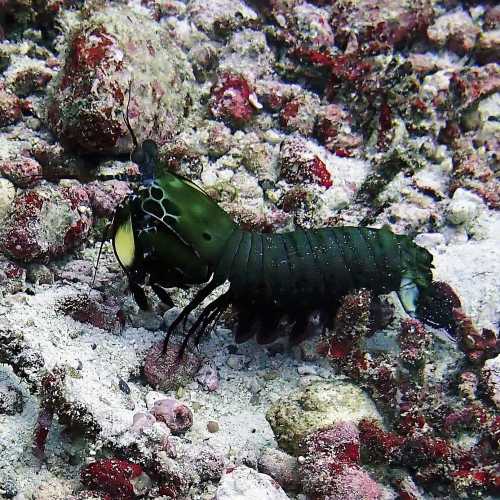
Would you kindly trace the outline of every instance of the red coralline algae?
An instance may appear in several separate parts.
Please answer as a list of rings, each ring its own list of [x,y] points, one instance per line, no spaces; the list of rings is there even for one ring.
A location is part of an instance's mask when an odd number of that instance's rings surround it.
[[[473,389],[468,397],[471,401],[467,406],[449,407],[445,402],[451,400],[443,385],[430,385],[423,377],[423,370],[427,362],[427,351],[430,346],[430,335],[418,320],[408,319],[402,322],[399,340],[402,349],[399,355],[369,353],[363,352],[361,341],[369,330],[369,301],[355,301],[355,293],[349,298],[344,298],[339,309],[333,331],[326,339],[322,351],[330,357],[336,366],[368,391],[379,406],[391,419],[394,432],[384,431],[376,421],[362,420],[359,425],[362,457],[372,462],[408,468],[419,483],[430,489],[438,483],[452,493],[494,491],[496,478],[490,466],[498,449],[498,437],[492,412],[475,399]],[[436,283],[435,290],[441,304],[445,304],[447,319],[452,310],[458,344],[462,343],[463,331],[471,332],[472,322],[458,319],[457,311],[462,314],[461,309],[452,307],[461,303],[449,287]],[[474,328],[472,336],[475,346],[485,350],[470,351],[480,359],[492,355],[496,348],[486,334],[481,335]],[[478,444],[467,450],[460,448],[449,438],[462,431],[479,434]]]
[[[349,157],[353,155],[354,149],[361,145],[362,141],[361,137],[352,133],[348,128],[352,121],[349,113],[340,106],[335,104],[331,104],[321,109],[316,118],[313,134],[328,150],[341,157]]]
[[[285,84],[273,81],[262,81],[256,83],[256,93],[260,102],[266,110],[273,113],[281,110],[285,104],[290,100],[287,95],[290,91],[290,86],[285,85]]]
[[[391,132],[393,125],[393,114],[391,108],[385,101],[380,107],[379,114],[379,122],[378,135],[377,146],[379,150],[386,150],[390,144],[392,140],[392,136]]]
[[[80,180],[81,182],[89,180],[89,172],[92,166],[82,158],[73,155],[69,153],[58,143],[54,144],[50,144],[39,139],[31,148],[31,156],[42,165],[43,176],[45,180],[56,182],[63,178],[72,178]]]
[[[304,136],[309,136],[313,133],[315,116],[319,105],[319,102],[316,97],[313,97],[307,94],[302,94],[292,99],[285,104],[279,115],[279,120],[281,127],[290,132],[298,132]]]
[[[123,312],[117,304],[105,300],[103,296],[95,290],[89,293],[83,293],[71,295],[62,298],[58,306],[59,311],[71,317],[77,321],[90,324],[93,326],[115,333],[119,333],[123,328],[125,323],[125,317]]]
[[[293,136],[282,142],[279,161],[280,165],[280,177],[294,184],[299,184],[304,182],[317,184],[326,188],[332,187],[333,182],[324,162],[310,150],[304,141],[298,137]]]
[[[39,412],[35,426],[33,440],[33,453],[38,459],[43,459],[45,454],[45,448],[48,435],[52,425],[57,403],[62,397],[65,372],[59,368],[53,371],[45,374],[40,381],[40,388],[41,402]]]
[[[115,458],[103,459],[87,465],[81,472],[81,480],[84,485],[90,488],[107,493],[115,500],[132,500],[137,498],[134,488],[134,481],[138,479],[143,473],[141,466],[128,461]]]
[[[41,248],[29,228],[31,221],[38,218],[42,207],[44,203],[44,199],[35,191],[28,191],[16,197],[14,204],[14,208],[13,215],[17,222],[1,234],[0,244],[3,250],[8,252],[15,258],[28,261],[38,256],[41,252]]]
[[[452,448],[450,444],[444,439],[427,436],[423,434],[416,433],[412,435],[406,436],[403,446],[403,461],[405,465],[414,465],[438,462],[447,460],[451,456]]]
[[[85,240],[90,229],[92,221],[88,197],[84,189],[77,183],[69,187],[41,186],[22,192],[15,198],[10,218],[1,231],[0,238],[0,249],[15,259],[26,262],[36,259],[48,259],[62,255]]]
[[[429,354],[428,350],[431,344],[432,338],[421,322],[415,319],[408,319],[401,321],[401,330],[398,339],[401,348],[400,357],[404,364],[412,368],[423,368]]]
[[[35,67],[29,67],[23,70],[17,71],[10,85],[19,97],[25,97],[35,92],[43,91],[47,85],[51,80],[53,76],[52,72],[46,68],[37,66]]]
[[[26,272],[24,268],[20,266],[13,262],[0,260],[2,267],[1,265],[2,270],[5,274],[8,279],[15,279],[20,278],[24,276]]]
[[[100,182],[96,181],[90,183],[85,186],[86,191],[88,195],[93,212],[98,217],[112,217],[118,205],[130,191],[129,182],[114,179],[112,180]]]
[[[454,483],[455,489],[459,492],[491,491],[494,495],[500,493],[500,476],[493,466],[486,468],[467,468],[458,470],[452,473],[451,477]]]
[[[401,460],[401,449],[404,443],[404,437],[391,432],[387,432],[382,430],[377,422],[371,420],[363,419],[358,423],[358,427],[360,435],[360,441],[363,447],[363,454],[367,454],[372,461],[376,462],[380,461],[386,463],[399,463]]]
[[[323,338],[321,351],[327,356],[338,369],[353,379],[368,391],[377,403],[381,404],[391,414],[396,408],[396,397],[399,387],[397,364],[395,360],[384,354],[375,355],[366,353],[361,347],[365,338],[371,334],[374,321],[380,319],[378,309],[372,306],[373,302],[369,291],[363,289],[345,296],[342,300],[336,315],[333,331]]]
[[[458,72],[453,73],[450,82],[450,93],[448,97],[450,100],[457,99],[462,109],[468,108],[480,99],[489,95],[497,91],[500,87],[500,69],[497,64],[488,64],[481,67],[470,67]]]
[[[403,436],[395,433],[382,430],[377,422],[365,419],[359,422],[360,439],[362,450],[362,455],[367,457],[370,461],[415,467],[448,460],[451,456],[452,448],[444,439],[431,437],[421,433],[415,433]]]
[[[475,431],[477,432],[482,430],[491,419],[491,417],[486,409],[481,404],[476,402],[465,407],[465,408],[448,413],[443,419],[442,424],[442,432],[447,435],[453,436],[464,430]]]
[[[370,63],[361,59],[357,54],[350,54],[332,55],[327,52],[301,47],[292,51],[291,55],[303,63],[310,64],[324,71],[326,76],[327,82],[325,85],[327,95],[331,100],[335,96],[338,89],[344,84],[354,84],[360,80],[367,74],[371,67]]]
[[[494,467],[495,462],[494,453],[489,443],[483,442],[467,450],[461,448],[444,439],[430,436],[420,432],[402,435],[382,430],[377,422],[365,419],[359,423],[361,455],[372,463],[388,463],[394,466],[402,466],[409,467],[415,474],[417,480],[431,488],[439,482],[442,486],[447,485],[456,493],[476,493],[488,491],[494,493],[500,486],[499,476]],[[491,435],[494,423],[488,424],[489,420],[482,425]]]
[[[334,38],[332,29],[329,22],[329,15],[327,11],[313,7],[310,3],[299,3],[292,7],[292,21],[288,26],[290,33],[296,40],[300,40],[302,44],[312,47],[331,47],[334,43]]]
[[[191,353],[185,352],[183,357],[179,359],[179,354],[180,346],[170,342],[167,351],[163,354],[163,341],[152,346],[146,355],[144,366],[144,375],[148,383],[165,391],[175,389],[180,386],[191,382],[201,365],[202,359]]]
[[[472,321],[464,312],[460,307],[453,309],[453,318],[455,322],[456,334],[457,340],[460,347],[465,353],[470,361],[475,364],[481,364],[485,360],[496,356],[500,351],[500,342],[494,331],[487,329],[483,329],[480,331],[474,327]]]
[[[29,188],[40,182],[42,175],[42,167],[36,160],[26,157],[19,157],[15,159],[0,161],[0,174],[7,178],[18,187],[25,188]]]
[[[0,289],[5,293],[15,293],[26,289],[26,269],[14,262],[0,258]]]
[[[306,436],[301,446],[304,450],[304,460],[299,466],[299,472],[304,492],[317,500],[341,500],[352,499],[375,500],[381,497],[381,491],[377,483],[359,466],[360,458],[360,451],[359,434],[355,425],[349,422],[339,422],[333,426],[316,431]]]
[[[430,41],[439,47],[445,46],[460,55],[464,55],[471,52],[474,47],[477,36],[480,30],[468,13],[464,10],[460,10],[455,12],[448,12],[437,18],[433,24],[427,30],[427,35]]]
[[[331,175],[327,169],[325,164],[320,158],[316,156],[309,166],[309,173],[304,172],[305,178],[304,180],[309,179],[314,182],[328,189],[333,183],[331,179]]]
[[[68,36],[68,48],[64,54],[64,65],[49,89],[49,100],[47,108],[48,121],[55,135],[68,150],[86,153],[122,153],[130,151],[133,143],[124,122],[122,114],[126,106],[137,136],[154,140],[159,144],[163,144],[170,138],[190,111],[187,103],[190,84],[193,80],[192,69],[187,60],[170,38],[164,37],[158,25],[145,13],[131,10],[122,5],[105,3],[98,9],[94,9],[81,19]],[[125,97],[131,84],[131,75],[133,79],[129,106]]]
[[[285,104],[280,114],[280,122],[283,127],[286,128],[288,127],[290,122],[297,116],[299,110],[300,104],[298,100],[292,100]]]
[[[164,422],[173,434],[181,434],[187,431],[192,426],[193,420],[193,415],[190,409],[185,405],[173,399],[167,399],[162,399],[155,402],[151,412],[158,421]]]
[[[433,16],[433,9],[431,3],[426,1],[417,3],[409,1],[387,0],[382,4],[373,0],[361,0],[347,4],[340,2],[335,2],[333,6],[332,17],[335,21],[333,25],[336,37],[340,43],[347,44],[349,39],[354,36],[365,53],[372,54],[377,54],[402,45],[425,36],[426,30]]]
[[[48,434],[52,425],[53,419],[53,410],[46,408],[41,408],[37,418],[35,426],[33,444],[33,454],[40,460],[44,458],[45,454],[45,448]]]
[[[59,85],[59,92],[71,92],[71,100],[82,99],[91,95],[91,86],[95,80],[89,76],[94,74],[98,67],[109,72],[118,71],[123,63],[115,59],[112,48],[116,43],[113,37],[107,34],[105,28],[88,33],[82,32],[75,34],[71,42]],[[68,122],[61,116],[64,111],[61,107],[61,102],[55,101],[48,107],[48,116],[52,127],[61,140],[75,148],[75,144],[88,151],[105,151],[111,149],[116,143],[122,134],[122,125],[110,110],[100,109],[93,109],[88,104],[87,109],[82,109],[76,123]],[[124,104],[124,95],[122,90],[116,87],[113,106],[120,107]]]
[[[251,89],[247,81],[242,77],[238,75],[228,73],[224,73],[219,78],[216,84],[212,87],[209,108],[213,116],[226,122],[230,125],[237,127],[241,127],[252,118],[255,109],[250,100],[253,91]]]
[[[66,60],[65,75],[61,83],[61,89],[64,90],[70,83],[70,78],[80,78],[84,75],[80,75],[74,74],[89,69],[96,69],[106,58],[110,58],[111,47],[115,44],[115,41],[106,31],[104,27],[99,30],[95,29],[89,33],[77,33],[73,38],[69,48],[71,56]]]
[[[333,360],[344,360],[349,354],[358,349],[359,345],[368,333],[370,317],[370,306],[372,299],[372,295],[370,291],[363,289],[351,294],[346,295],[342,300],[337,312],[335,320],[335,326],[333,332],[325,339],[329,346],[327,356]]]
[[[21,108],[21,102],[16,95],[6,89],[4,84],[0,80],[0,127],[3,127],[17,123],[21,119],[22,115]]]

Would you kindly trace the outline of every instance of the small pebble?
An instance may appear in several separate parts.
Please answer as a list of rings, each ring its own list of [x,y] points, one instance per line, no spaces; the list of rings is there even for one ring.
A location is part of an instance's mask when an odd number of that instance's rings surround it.
[[[219,431],[219,423],[216,421],[210,420],[212,421],[208,421],[207,426],[207,430],[211,433],[215,433]]]
[[[246,386],[249,392],[255,395],[261,391],[262,387],[259,381],[256,377],[253,377],[246,381]]]
[[[298,370],[299,375],[317,375],[317,369],[315,366],[309,365],[302,365],[297,367],[297,372]]]
[[[141,412],[133,415],[133,419],[132,430],[136,432],[140,432],[144,430],[152,427],[156,421],[155,417],[150,413],[145,413]]]
[[[423,233],[415,236],[415,243],[427,249],[435,248],[442,245],[446,243],[444,235],[440,233]]]
[[[317,370],[317,375],[324,379],[329,379],[332,375],[332,373],[330,369],[324,368],[319,367]]]
[[[197,381],[206,391],[212,392],[218,389],[219,385],[219,378],[217,370],[212,365],[206,364],[201,367],[196,376]]]
[[[165,398],[155,402],[151,412],[158,421],[163,421],[174,434],[181,434],[187,431],[193,424],[193,415],[191,410],[184,404],[169,398]]]
[[[128,395],[129,394],[131,393],[130,387],[128,385],[123,379],[119,378],[119,387],[121,391]]]
[[[319,376],[315,375],[308,375],[301,377],[299,380],[299,385],[302,386],[306,386],[312,383],[313,382],[320,381],[324,380]]]
[[[243,355],[231,354],[227,360],[227,366],[235,370],[241,370],[247,366],[249,364],[250,360],[247,356]]]
[[[462,188],[458,188],[455,192],[451,201],[448,207],[447,214],[448,221],[452,224],[457,225],[471,222],[478,217],[479,213],[484,207],[482,200],[479,196]]]
[[[271,370],[263,374],[263,379],[266,381],[271,381],[276,379],[279,377],[279,373],[278,372],[274,370]]]

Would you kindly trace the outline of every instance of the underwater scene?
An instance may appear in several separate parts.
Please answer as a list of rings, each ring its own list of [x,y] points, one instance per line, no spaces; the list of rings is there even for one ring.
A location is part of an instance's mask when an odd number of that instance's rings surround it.
[[[0,0],[0,498],[20,500],[411,500],[500,498],[500,5],[491,0]]]

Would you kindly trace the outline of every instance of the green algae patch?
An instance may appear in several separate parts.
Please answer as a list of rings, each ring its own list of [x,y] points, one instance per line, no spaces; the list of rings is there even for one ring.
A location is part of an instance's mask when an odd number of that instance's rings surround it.
[[[381,421],[381,417],[372,401],[366,393],[356,386],[350,383],[333,381],[317,381],[276,401],[269,409],[266,414],[266,418],[272,429],[279,445],[282,449],[294,455],[300,454],[300,442],[309,433],[334,424],[340,421],[352,421],[357,422],[365,417]]]

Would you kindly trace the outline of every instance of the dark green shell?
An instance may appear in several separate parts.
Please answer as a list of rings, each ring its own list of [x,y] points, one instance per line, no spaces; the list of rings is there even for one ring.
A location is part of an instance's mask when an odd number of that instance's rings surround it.
[[[395,234],[387,228],[339,227],[295,231],[281,234],[263,234],[241,230],[226,212],[192,182],[165,171],[159,178],[147,177],[144,184],[124,201],[116,213],[113,225],[113,240],[116,254],[128,275],[134,295],[143,308],[146,304],[143,286],[147,281],[163,301],[171,303],[165,288],[205,284],[170,327],[168,336],[209,294],[224,283],[229,282],[229,289],[205,308],[187,334],[184,343],[194,334],[198,339],[218,318],[231,303],[239,316],[236,331],[236,341],[243,341],[254,335],[262,343],[275,339],[279,332],[278,326],[285,316],[293,325],[291,337],[300,340],[316,318],[330,318],[335,312],[335,307],[344,295],[355,289],[366,288],[378,294],[397,291],[406,310],[415,315],[419,295],[426,292],[432,281],[432,256],[428,251],[418,246],[407,236]],[[145,149],[135,153],[151,172],[151,151]],[[133,249],[133,257],[126,247],[128,243]]]

